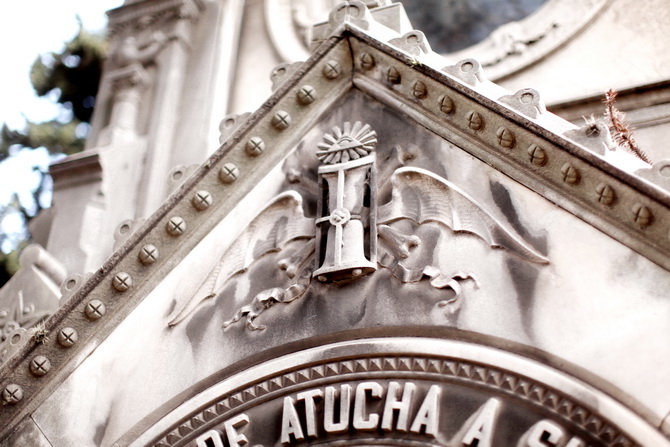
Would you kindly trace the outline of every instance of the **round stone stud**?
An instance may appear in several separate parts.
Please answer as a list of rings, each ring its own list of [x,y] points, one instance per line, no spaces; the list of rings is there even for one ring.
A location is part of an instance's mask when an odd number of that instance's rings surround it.
[[[120,292],[124,292],[128,290],[132,285],[132,277],[128,273],[124,272],[119,272],[113,277],[112,282],[112,286],[116,291]]]
[[[562,176],[564,182],[570,184],[575,185],[579,183],[581,177],[579,171],[570,164],[568,162],[562,166],[561,170]]]
[[[192,199],[192,205],[196,210],[201,211],[208,209],[211,205],[213,201],[212,196],[209,192],[204,190],[200,190],[195,193]]]
[[[297,99],[300,104],[306,105],[310,104],[314,102],[316,98],[316,90],[310,85],[304,85],[298,90],[297,95]]]
[[[274,114],[272,120],[272,124],[276,129],[281,131],[286,129],[290,126],[291,122],[291,118],[288,112],[281,110]]]
[[[499,127],[496,132],[498,143],[501,147],[508,149],[512,149],[516,144],[516,140],[514,135],[511,131],[503,127]]]
[[[105,305],[100,300],[94,299],[87,304],[85,308],[85,313],[88,319],[93,321],[97,320],[105,315],[106,309]]]
[[[264,141],[259,137],[251,137],[247,142],[245,146],[245,150],[247,154],[253,157],[256,157],[260,155],[265,151],[266,145]]]
[[[452,114],[455,110],[455,105],[453,101],[450,97],[446,95],[442,95],[438,100],[440,111],[445,114]]]
[[[599,183],[596,188],[597,198],[600,203],[604,205],[609,206],[615,202],[616,198],[616,194],[613,188],[609,184]]]
[[[186,230],[187,225],[183,218],[178,216],[174,216],[169,219],[166,225],[166,230],[168,234],[174,237],[177,237],[183,234]]]
[[[469,111],[466,116],[468,122],[468,126],[473,130],[478,131],[484,129],[484,120],[481,114],[475,111]]]
[[[531,163],[537,166],[542,166],[546,164],[548,159],[547,154],[546,156],[546,151],[537,145],[533,144],[528,148],[527,152],[529,156]]]
[[[39,377],[44,375],[48,373],[51,367],[51,363],[47,357],[40,355],[33,358],[29,365],[29,368],[32,374]]]
[[[240,170],[235,164],[231,163],[227,163],[222,166],[219,172],[219,178],[223,183],[228,184],[232,183],[237,180],[240,174]]]
[[[339,77],[341,73],[341,69],[340,65],[337,61],[333,60],[328,60],[325,64],[323,68],[323,75],[328,79],[335,79]]]
[[[387,81],[391,84],[400,84],[402,79],[400,72],[394,67],[390,67],[387,72]]]
[[[58,343],[62,346],[68,348],[74,345],[78,340],[78,333],[75,328],[67,327],[60,330],[57,337]]]
[[[428,95],[428,90],[426,84],[421,81],[415,81],[413,85],[413,96],[418,99],[423,99],[427,97]]]
[[[15,384],[8,384],[4,389],[2,393],[2,398],[4,403],[11,404],[15,404],[23,399],[23,389],[19,385]]]
[[[650,209],[642,204],[636,203],[632,209],[634,222],[641,227],[644,228],[648,226],[652,223],[654,216]]]
[[[363,53],[361,56],[360,61],[361,69],[362,67],[365,71],[370,70],[375,67],[376,63],[375,59],[373,55],[369,53]]]
[[[159,258],[159,253],[158,248],[151,244],[146,244],[148,245],[143,246],[138,255],[138,260],[144,265],[149,265],[153,264]]]

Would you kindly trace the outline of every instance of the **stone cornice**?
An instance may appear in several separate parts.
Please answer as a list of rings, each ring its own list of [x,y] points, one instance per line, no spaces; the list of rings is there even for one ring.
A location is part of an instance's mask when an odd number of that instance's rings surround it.
[[[511,95],[490,83],[475,81],[471,84],[445,72],[439,65],[447,63],[430,53],[417,57],[378,40],[367,32],[345,24],[284,82],[260,109],[250,116],[212,156],[72,295],[46,323],[50,338],[29,342],[0,369],[0,392],[20,388],[21,393],[4,392],[3,398],[7,404],[0,406],[0,440],[8,435],[12,427],[35,409],[125,318],[148,294],[156,284],[226,216],[265,174],[284,158],[329,109],[351,89],[358,88],[443,137],[662,266],[670,270],[670,243],[667,226],[670,221],[670,195],[651,184],[610,164],[606,159],[561,135],[571,125],[545,112],[534,119],[499,101],[502,96]],[[30,364],[39,355],[50,360],[51,370],[42,376],[31,375]],[[249,153],[245,147],[252,137],[271,142],[261,154]],[[306,103],[299,94],[306,86],[314,89],[314,100]],[[76,332],[78,340],[72,344],[64,334]],[[129,5],[139,10],[147,1]],[[155,249],[155,256],[145,254]]]
[[[100,163],[100,157],[97,150],[88,150],[83,152],[69,156],[51,165],[49,169],[49,173],[52,177],[54,181],[54,190],[74,184],[81,184],[102,180],[102,167]]]
[[[405,53],[378,41],[364,32],[353,29],[352,45],[355,62],[354,84],[374,98],[399,111],[482,160],[665,268],[670,270],[670,237],[667,223],[670,219],[670,194],[645,180],[612,164],[603,157],[565,137],[567,123],[546,112],[533,119],[501,103],[500,98],[491,95],[491,84],[479,83],[471,86]],[[450,108],[446,113],[441,103],[450,100]],[[416,94],[417,85],[421,85],[421,95]],[[369,69],[370,59],[374,60],[374,67]],[[389,80],[389,72],[393,72],[393,79]],[[472,123],[475,116],[478,124]]]
[[[144,0],[122,6],[111,10],[107,12],[109,20],[109,34],[113,36],[118,33],[121,29],[137,25],[144,27],[156,22],[159,17],[166,15],[166,16],[184,19],[189,19],[197,17],[204,9],[204,5],[201,0],[165,0],[159,1],[147,0]]]

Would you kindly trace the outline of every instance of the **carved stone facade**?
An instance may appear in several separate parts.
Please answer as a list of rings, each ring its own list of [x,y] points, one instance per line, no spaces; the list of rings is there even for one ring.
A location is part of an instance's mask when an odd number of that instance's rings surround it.
[[[51,232],[23,253],[21,271],[0,292],[0,362],[0,446],[266,446],[275,445],[670,446],[670,348],[665,340],[670,317],[670,201],[665,160],[649,165],[618,145],[603,121],[574,125],[547,110],[573,112],[589,106],[589,100],[548,104],[535,85],[506,89],[534,71],[543,85],[543,67],[574,41],[588,42],[590,27],[603,26],[628,1],[545,2],[535,15],[502,28],[458,58],[433,52],[426,34],[413,29],[402,6],[391,2],[138,0],[110,12],[111,48],[89,149],[53,166],[56,206],[41,221]],[[650,108],[659,113],[664,83],[625,93],[622,102],[642,114]],[[266,102],[255,76],[266,67]],[[258,37],[259,22],[267,24],[268,36]],[[308,58],[303,64],[290,59],[299,52]],[[658,70],[670,76],[661,59]]]

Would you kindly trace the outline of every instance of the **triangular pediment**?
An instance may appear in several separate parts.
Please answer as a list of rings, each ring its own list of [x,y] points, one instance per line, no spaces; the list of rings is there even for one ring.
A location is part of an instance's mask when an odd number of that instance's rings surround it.
[[[539,93],[529,88],[513,93],[487,81],[476,60],[448,61],[431,51],[421,32],[402,30],[400,23],[376,21],[367,9],[333,17],[319,29],[324,40],[305,63],[282,68],[285,73],[271,97],[253,114],[231,122],[229,138],[123,244],[98,271],[87,279],[46,323],[49,341],[27,344],[0,369],[3,384],[20,386],[22,398],[0,408],[0,420],[7,421],[6,429],[33,412],[114,332],[116,346],[126,345],[138,362],[142,352],[133,346],[149,336],[117,335],[121,329],[142,327],[170,340],[176,330],[186,335],[174,343],[183,349],[208,340],[209,331],[236,323],[235,313],[267,297],[268,283],[254,283],[253,275],[270,265],[285,264],[271,274],[289,281],[276,285],[286,298],[273,297],[275,303],[301,299],[308,286],[298,281],[308,256],[328,257],[328,229],[317,230],[317,222],[335,218],[324,212],[322,185],[328,170],[315,154],[354,139],[358,148],[375,138],[377,184],[367,193],[379,211],[376,224],[356,215],[366,226],[359,256],[380,272],[374,287],[407,299],[395,312],[413,313],[410,297],[417,293],[405,286],[421,280],[446,310],[452,303],[437,295],[448,289],[457,296],[461,287],[477,288],[484,281],[498,279],[521,297],[533,294],[510,277],[514,271],[527,280],[553,268],[558,279],[570,273],[566,265],[554,262],[552,250],[565,261],[570,255],[558,248],[561,238],[576,238],[570,247],[594,237],[617,253],[630,254],[659,278],[670,269],[670,194],[632,173],[646,165],[614,147],[601,123],[578,128],[546,111]],[[296,332],[289,336],[273,328],[274,343],[256,334],[261,322],[248,322],[249,311],[240,314],[225,362],[196,363],[202,374],[192,374],[194,383],[209,377],[272,346],[285,353],[318,323],[339,334],[348,328],[373,331],[375,321],[361,321],[365,299],[352,302],[360,308],[343,311],[348,321],[316,323],[309,318],[338,311],[338,305],[318,302],[326,289],[318,289],[310,304],[299,303],[295,311],[279,310],[272,322],[291,325]],[[467,242],[451,247],[453,257],[466,263],[445,271],[433,250],[455,233],[467,233]],[[209,329],[199,329],[226,287],[235,298]],[[353,266],[341,277],[315,274],[314,278],[325,283],[367,274],[364,266]],[[49,359],[49,372],[41,375],[29,372],[37,357]],[[384,324],[398,323],[402,335],[412,335],[404,316],[392,316]],[[421,318],[455,328],[443,311],[439,318],[426,314]],[[238,288],[227,279],[243,271],[250,275]],[[422,261],[402,262],[411,249],[421,253]],[[521,328],[527,315],[520,304],[514,324]],[[488,257],[487,271],[472,273],[481,257]],[[453,201],[462,203],[448,220],[445,216]],[[423,205],[420,210],[409,210],[408,197]],[[558,231],[561,225],[574,225],[574,234]],[[336,285],[331,293],[340,297],[349,294]],[[608,275],[596,273],[598,284],[604,284]],[[380,301],[376,310],[381,315],[386,302]],[[475,325],[463,331],[485,332]],[[379,250],[369,255],[379,237]],[[366,157],[359,152],[349,163]],[[369,285],[357,291],[372,293]],[[430,334],[428,322],[421,335]],[[362,174],[368,183],[371,170]],[[499,324],[489,315],[491,327]]]

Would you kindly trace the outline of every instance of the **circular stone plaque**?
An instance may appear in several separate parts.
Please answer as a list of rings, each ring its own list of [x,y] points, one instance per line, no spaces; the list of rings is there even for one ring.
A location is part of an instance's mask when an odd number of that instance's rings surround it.
[[[518,445],[621,446],[647,445],[670,446],[669,441],[636,414],[606,394],[571,376],[531,359],[497,349],[460,341],[417,338],[372,339],[335,343],[286,355],[252,367],[193,395],[167,414],[156,415],[155,421],[138,439],[120,439],[117,445],[187,446],[250,445],[254,446],[293,445],[385,445],[390,446],[477,445],[514,446]]]

